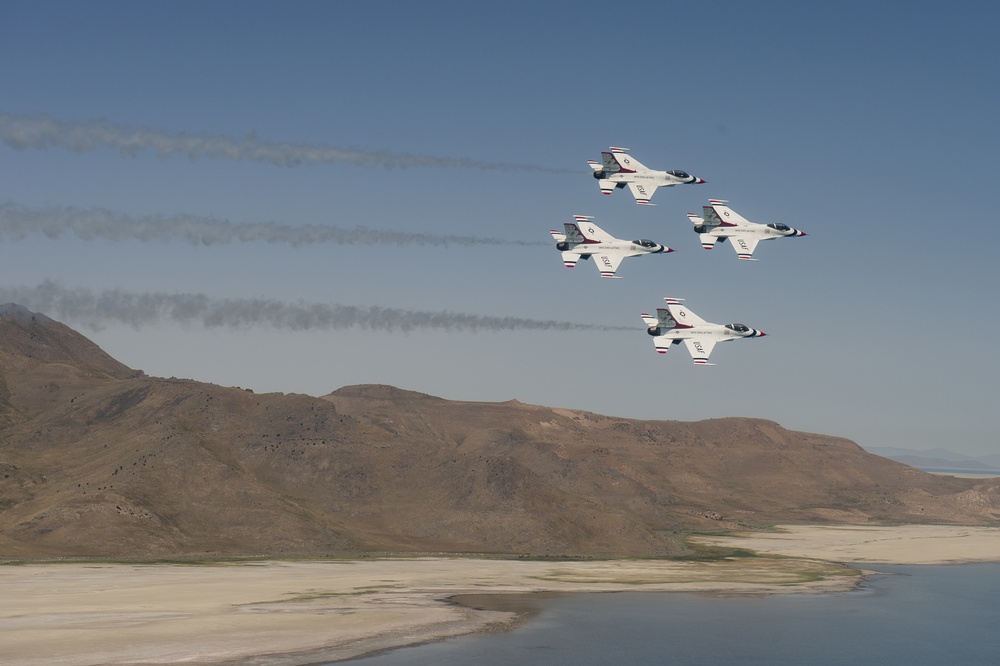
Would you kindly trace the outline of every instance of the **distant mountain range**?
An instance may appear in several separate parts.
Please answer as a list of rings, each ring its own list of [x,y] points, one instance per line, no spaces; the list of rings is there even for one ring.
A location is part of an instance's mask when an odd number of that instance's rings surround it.
[[[981,455],[975,457],[940,448],[921,450],[892,447],[865,447],[869,452],[925,470],[946,471],[948,470],[985,473],[996,472],[1000,475],[1000,453]]]
[[[727,417],[697,422],[632,420],[526,404],[453,401],[382,385],[347,386],[322,397],[261,393],[189,380],[149,377],[116,361],[85,337],[58,322],[15,305],[0,306],[0,557],[143,557],[440,552],[541,556],[667,556],[686,552],[681,536],[689,531],[755,529],[778,522],[995,524],[1000,517],[1000,480],[933,475],[868,452],[843,438],[791,431],[769,420]]]

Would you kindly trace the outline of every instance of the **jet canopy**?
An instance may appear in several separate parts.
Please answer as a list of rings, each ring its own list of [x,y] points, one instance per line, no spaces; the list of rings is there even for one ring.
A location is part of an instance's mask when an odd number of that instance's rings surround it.
[[[725,327],[732,330],[736,332],[743,333],[749,332],[751,329],[747,326],[743,324],[739,323],[732,323],[730,324],[726,324]]]
[[[771,223],[766,225],[776,230],[781,231],[790,231],[791,229],[790,227],[782,223]]]
[[[690,178],[689,174],[682,170],[671,170],[666,172],[673,176],[684,179]]]
[[[637,240],[633,240],[632,243],[646,248],[655,248],[659,245],[650,240],[646,239],[641,239]]]

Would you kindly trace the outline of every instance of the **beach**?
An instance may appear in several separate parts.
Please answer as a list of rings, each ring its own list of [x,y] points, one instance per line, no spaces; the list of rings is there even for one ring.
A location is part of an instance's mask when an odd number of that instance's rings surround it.
[[[555,592],[672,591],[748,594],[851,590],[863,573],[838,563],[937,563],[1000,560],[1000,528],[921,526],[785,526],[772,531],[729,536],[691,537],[702,544],[750,549],[783,557],[739,557],[702,561],[624,560],[576,561],[539,561],[447,556],[161,564],[77,562],[7,564],[0,567],[0,652],[6,664],[36,665],[149,664],[312,664],[347,659],[388,649],[469,633],[503,629],[519,619],[515,612],[480,609],[450,602],[455,596]]]
[[[797,525],[780,527],[768,532],[747,532],[717,537],[694,536],[690,539],[696,543],[749,549],[759,552],[795,557],[817,558],[828,561],[857,564],[868,563],[893,564],[949,564],[1000,561],[1000,528],[929,525],[883,526],[839,525]]]

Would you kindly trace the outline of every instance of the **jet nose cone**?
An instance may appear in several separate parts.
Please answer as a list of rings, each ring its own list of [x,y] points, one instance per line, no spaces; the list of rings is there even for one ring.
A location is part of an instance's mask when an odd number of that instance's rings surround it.
[[[766,333],[762,331],[756,331],[756,337],[762,337],[766,336]]]
[[[707,181],[701,178],[695,177],[694,185],[695,184],[703,184],[707,182]]]
[[[796,230],[798,231],[797,232],[796,235],[799,236],[805,236],[807,235],[805,232]]]
[[[674,249],[667,246],[661,246],[662,248],[661,252],[666,253],[670,253],[674,251]]]

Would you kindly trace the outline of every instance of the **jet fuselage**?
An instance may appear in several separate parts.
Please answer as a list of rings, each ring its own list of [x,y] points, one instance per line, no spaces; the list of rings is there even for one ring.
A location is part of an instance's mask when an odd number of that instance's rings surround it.
[[[584,258],[597,254],[612,252],[624,253],[625,258],[647,254],[663,253],[667,248],[662,245],[646,240],[641,241],[619,241],[592,243],[585,242],[573,244],[566,241],[562,241],[556,244],[557,249],[566,252],[571,252],[579,255]]]
[[[721,325],[717,324],[703,324],[685,328],[680,327],[667,329],[656,326],[652,326],[647,329],[648,335],[679,341],[686,339],[696,340],[701,337],[706,338],[711,338],[718,342],[739,338],[758,337],[765,335],[763,332],[738,324]]]

